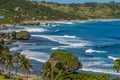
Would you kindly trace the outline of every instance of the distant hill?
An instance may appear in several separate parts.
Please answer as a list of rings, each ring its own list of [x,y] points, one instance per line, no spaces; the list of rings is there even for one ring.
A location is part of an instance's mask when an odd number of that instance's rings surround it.
[[[92,2],[81,4],[61,4],[50,2],[38,2],[27,0],[0,0],[0,16],[4,16],[5,17],[4,19],[0,19],[0,24],[5,23],[12,23],[16,22],[17,23],[26,20],[78,20],[95,19],[119,19],[120,17],[120,3],[113,2],[107,3],[100,3]]]

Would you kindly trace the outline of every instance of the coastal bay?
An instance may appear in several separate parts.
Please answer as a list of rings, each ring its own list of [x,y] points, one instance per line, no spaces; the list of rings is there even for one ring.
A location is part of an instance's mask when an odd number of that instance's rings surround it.
[[[23,27],[19,30],[26,30],[30,31],[32,37],[27,41],[19,41],[12,44],[11,45],[11,51],[19,51],[23,54],[24,54],[29,58],[35,60],[33,63],[35,67],[35,72],[36,74],[38,70],[38,66],[39,66],[39,70],[41,70],[40,65],[38,65],[39,61],[43,63],[48,60],[51,53],[56,50],[65,50],[74,52],[79,58],[81,61],[83,65],[83,71],[98,72],[102,73],[100,72],[108,73],[115,76],[119,75],[119,74],[114,72],[113,68],[113,64],[114,60],[111,60],[113,59],[108,57],[110,56],[118,58],[119,58],[119,40],[117,39],[119,36],[119,21],[117,20],[110,21],[112,20],[107,21],[103,20],[105,21],[98,21],[74,22],[70,23],[72,24],[64,23],[58,23],[59,25],[47,27],[41,26],[20,26]],[[16,28],[15,26],[14,29],[18,30],[17,26]],[[12,31],[10,30],[14,28],[9,27],[12,28],[8,30]],[[87,30],[87,33],[83,32]],[[85,53],[86,51],[88,52],[89,50],[89,53]],[[101,62],[103,66],[101,66],[100,68]],[[106,29],[104,32],[103,29]],[[114,36],[112,36],[113,34],[114,32]],[[34,62],[37,61],[38,63]],[[115,25],[112,24],[117,24]],[[105,32],[108,31],[107,33]],[[97,29],[97,33],[96,31]],[[112,47],[112,51],[111,49]],[[88,64],[89,62],[89,66]]]

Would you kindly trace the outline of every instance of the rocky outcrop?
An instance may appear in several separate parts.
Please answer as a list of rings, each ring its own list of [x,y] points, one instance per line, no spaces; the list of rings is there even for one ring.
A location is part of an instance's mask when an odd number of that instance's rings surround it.
[[[44,68],[47,68],[49,64],[49,68],[54,69],[52,70],[57,69],[54,71],[58,71],[62,69],[66,72],[74,72],[79,69],[82,68],[82,64],[80,62],[77,57],[70,52],[57,51],[53,53],[48,61],[44,64]]]
[[[80,69],[81,67],[82,69],[82,65],[78,59],[74,54],[70,52],[60,51],[56,51],[51,54],[53,55],[51,55],[49,60],[44,64],[43,68],[43,72],[44,74],[43,75],[45,79],[46,80],[67,80],[65,78],[63,79],[60,78],[60,76],[65,75],[65,76],[70,73],[76,73],[76,70]],[[68,80],[72,80],[74,79],[70,79]]]
[[[28,40],[31,36],[31,34],[27,31],[21,31],[16,34],[16,39],[21,40]]]
[[[0,33],[0,43],[1,43],[7,42],[9,44],[17,40],[28,40],[31,36],[31,34],[27,31],[22,31],[18,32],[14,31],[10,33]]]

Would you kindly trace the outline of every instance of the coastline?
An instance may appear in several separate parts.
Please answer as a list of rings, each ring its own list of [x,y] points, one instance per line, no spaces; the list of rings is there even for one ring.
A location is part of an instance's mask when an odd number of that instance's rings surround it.
[[[76,20],[78,21],[75,20],[71,21],[71,22],[76,22],[79,21],[77,22],[81,21],[80,22],[82,21],[85,22],[88,21],[86,22],[91,21],[114,21],[119,20],[120,22],[120,19],[111,19],[113,20],[109,19],[95,19],[97,20],[93,19],[95,20],[91,19],[89,20]],[[64,21],[65,22],[70,22],[70,21]],[[61,21],[57,21],[58,22],[63,22]],[[54,22],[56,22],[56,21],[51,21]],[[48,21],[50,22],[52,22],[50,21]]]
[[[15,24],[17,25],[13,24],[4,24],[0,25],[0,27],[5,27],[16,26],[20,26],[24,24],[29,25],[30,24],[34,25],[35,23],[35,25],[39,23],[68,23],[68,24],[76,22],[81,22],[82,23],[87,22],[100,21],[120,21],[120,19],[90,19],[86,20],[36,20],[28,21],[24,21],[21,23]]]
[[[38,79],[37,75],[33,74],[30,74],[26,75],[28,74],[18,72],[16,76],[15,71],[11,71],[10,73],[12,77],[13,75],[15,79],[16,78],[19,78],[23,80],[37,80]],[[8,75],[6,73],[10,72],[8,71],[4,69],[3,70],[5,72],[2,72],[3,77],[4,75]],[[2,69],[0,67],[0,69],[1,71]],[[1,73],[0,75],[1,77]],[[12,79],[12,78],[11,77],[11,79]]]
[[[25,22],[75,22],[88,21],[120,21],[120,19],[89,19],[87,20],[39,20],[27,21],[22,21]]]

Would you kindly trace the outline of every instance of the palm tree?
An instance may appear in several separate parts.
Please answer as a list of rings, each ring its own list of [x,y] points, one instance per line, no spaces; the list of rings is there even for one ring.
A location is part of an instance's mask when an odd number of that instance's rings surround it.
[[[20,63],[20,53],[16,52],[14,55],[14,59],[16,68],[15,74],[17,75],[18,70]]]
[[[114,67],[113,67],[116,72],[120,72],[120,59],[116,59],[114,63]]]
[[[3,51],[4,47],[4,45],[2,44],[0,44],[0,53]]]
[[[44,71],[43,70],[44,74],[44,78],[47,80],[53,79],[52,78],[52,69],[50,68],[52,68],[50,63],[48,61],[45,65],[44,67],[43,65]]]
[[[0,44],[0,61],[2,68],[3,71],[3,55],[4,45],[2,44]]]
[[[8,46],[0,45],[0,59],[2,67],[2,69],[3,71],[3,67],[6,62],[7,58],[7,55],[10,54],[10,51]]]
[[[29,59],[24,56],[26,55],[21,55],[21,59],[20,57],[21,61],[20,66],[22,68],[22,72],[25,72],[27,76],[27,80],[28,79],[28,75],[30,72],[30,71],[33,67],[31,64]]]
[[[11,71],[14,67],[14,62],[13,55],[9,54],[8,56],[7,54],[7,59],[5,63],[7,69],[8,67],[9,70],[9,76],[10,78]]]

